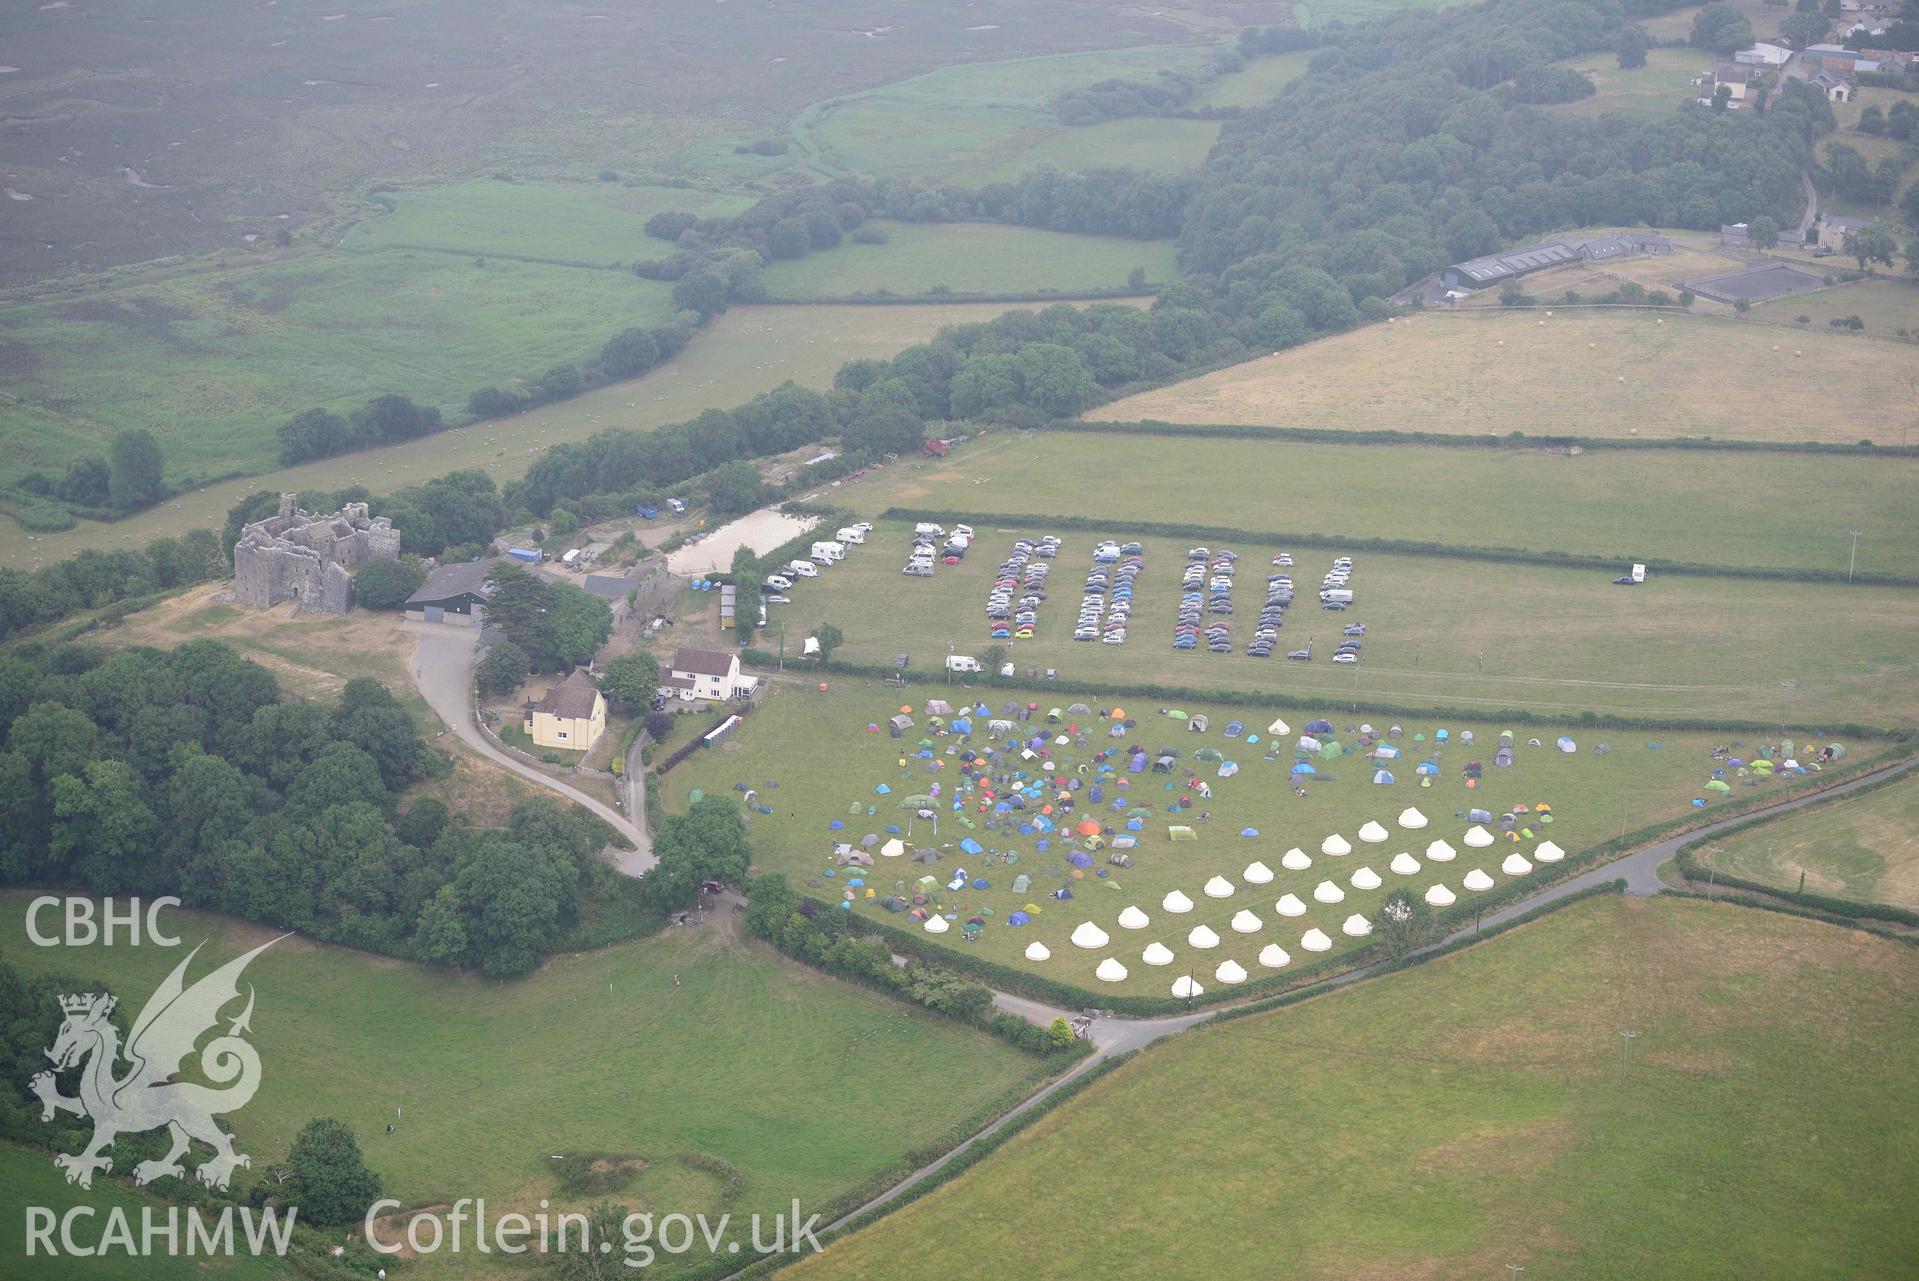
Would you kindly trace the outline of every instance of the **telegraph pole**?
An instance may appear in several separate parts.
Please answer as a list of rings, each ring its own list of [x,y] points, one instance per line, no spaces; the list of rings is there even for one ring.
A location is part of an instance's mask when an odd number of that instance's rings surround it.
[[[1863,531],[1854,529],[1849,531],[1852,540],[1848,571],[1848,584],[1852,585],[1854,578],[1854,572],[1856,564],[1857,543]]]
[[[1622,1038],[1622,1052],[1621,1081],[1622,1085],[1626,1082],[1629,1066],[1629,1054],[1631,1041],[1638,1035],[1636,1032],[1623,1030],[1619,1033]]]

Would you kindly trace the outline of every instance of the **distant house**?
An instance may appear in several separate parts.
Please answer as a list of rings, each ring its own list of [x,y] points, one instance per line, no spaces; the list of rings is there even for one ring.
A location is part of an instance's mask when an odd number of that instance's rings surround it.
[[[1842,75],[1863,71],[1875,71],[1879,69],[1879,60],[1863,52],[1832,44],[1813,44],[1801,52],[1801,59],[1808,71],[1817,72],[1821,71]]]
[[[493,568],[509,561],[504,557],[484,557],[475,560],[436,567],[419,588],[405,602],[406,617],[414,621],[442,622],[471,626],[484,622],[484,606],[493,589],[485,580]]]
[[[676,652],[662,679],[662,692],[685,701],[726,701],[751,690],[757,682],[741,674],[739,658],[736,654],[682,647]]]
[[[1737,63],[1758,68],[1783,67],[1793,57],[1793,50],[1785,46],[1769,42],[1759,42],[1749,48],[1735,52],[1732,59]]]
[[[526,705],[524,728],[537,746],[570,750],[589,750],[599,739],[606,728],[606,702],[600,689],[585,669],[577,668],[561,681],[551,686],[541,700]]]
[[[1734,224],[1722,224],[1719,229],[1721,246],[1736,249],[1752,249],[1750,224],[1742,222]],[[1805,243],[1805,237],[1796,227],[1778,231],[1779,245],[1800,246]]]
[[[1668,238],[1647,234],[1630,232],[1589,240],[1579,247],[1582,258],[1595,262],[1607,262],[1635,256],[1654,255],[1670,255],[1673,251],[1673,244]]]
[[[1845,102],[1850,100],[1853,90],[1850,81],[1843,76],[1829,72],[1822,71],[1807,77],[1807,83],[1825,94],[1829,101],[1838,102]]]
[[[1851,232],[1861,230],[1871,225],[1871,220],[1833,215],[1824,215],[1821,220],[1822,234],[1836,241]]]
[[[1732,101],[1743,101],[1747,96],[1751,87],[1750,81],[1755,73],[1752,69],[1743,66],[1734,65],[1715,68],[1712,74],[1712,86],[1715,93],[1720,85],[1728,88]]]

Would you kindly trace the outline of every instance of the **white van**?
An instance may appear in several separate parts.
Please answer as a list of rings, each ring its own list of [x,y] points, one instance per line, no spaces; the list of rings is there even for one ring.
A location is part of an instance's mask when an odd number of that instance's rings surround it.
[[[1345,589],[1327,589],[1319,592],[1319,599],[1325,604],[1350,604],[1354,602],[1355,596],[1353,591]]]
[[[959,673],[973,673],[983,671],[982,665],[978,659],[970,656],[960,655],[948,655],[945,661],[947,671]]]
[[[943,536],[946,532],[944,527],[936,523],[922,522],[916,524],[914,533],[922,535]]]
[[[858,545],[865,543],[865,536],[863,532],[853,527],[839,529],[835,535],[835,539],[843,543]]]
[[[782,572],[789,572],[800,577],[816,577],[819,573],[819,567],[810,560],[795,559],[787,564]]]

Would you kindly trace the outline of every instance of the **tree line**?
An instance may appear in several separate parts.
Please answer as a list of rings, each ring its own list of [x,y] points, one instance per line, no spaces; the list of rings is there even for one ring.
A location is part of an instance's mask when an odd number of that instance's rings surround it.
[[[400,803],[413,783],[445,774],[449,763],[420,739],[410,715],[383,684],[365,677],[349,680],[336,703],[284,699],[272,673],[215,641],[200,639],[167,652],[140,648],[109,654],[70,644],[0,656],[0,883],[67,887],[102,895],[177,895],[187,904],[306,933],[315,938],[433,964],[470,967],[491,975],[522,975],[581,928],[590,903],[618,902],[625,880],[596,856],[606,840],[600,824],[545,799],[521,802],[501,829],[468,825],[431,796]]]
[[[89,454],[73,459],[58,478],[39,471],[27,472],[14,486],[26,498],[14,515],[26,529],[47,532],[72,528],[75,513],[98,519],[117,519],[149,506],[169,495],[164,480],[164,454],[154,435],[143,428],[122,429],[111,438],[105,456]]]

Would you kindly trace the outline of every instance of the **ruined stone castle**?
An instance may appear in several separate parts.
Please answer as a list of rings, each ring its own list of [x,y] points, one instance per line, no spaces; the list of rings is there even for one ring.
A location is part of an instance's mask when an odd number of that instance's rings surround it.
[[[315,516],[297,508],[295,494],[282,493],[276,516],[246,525],[234,550],[235,580],[233,596],[241,602],[263,608],[295,600],[305,609],[332,614],[346,613],[354,598],[351,570],[375,558],[397,558],[401,537],[386,518],[369,518],[367,503],[348,503],[333,515]]]

